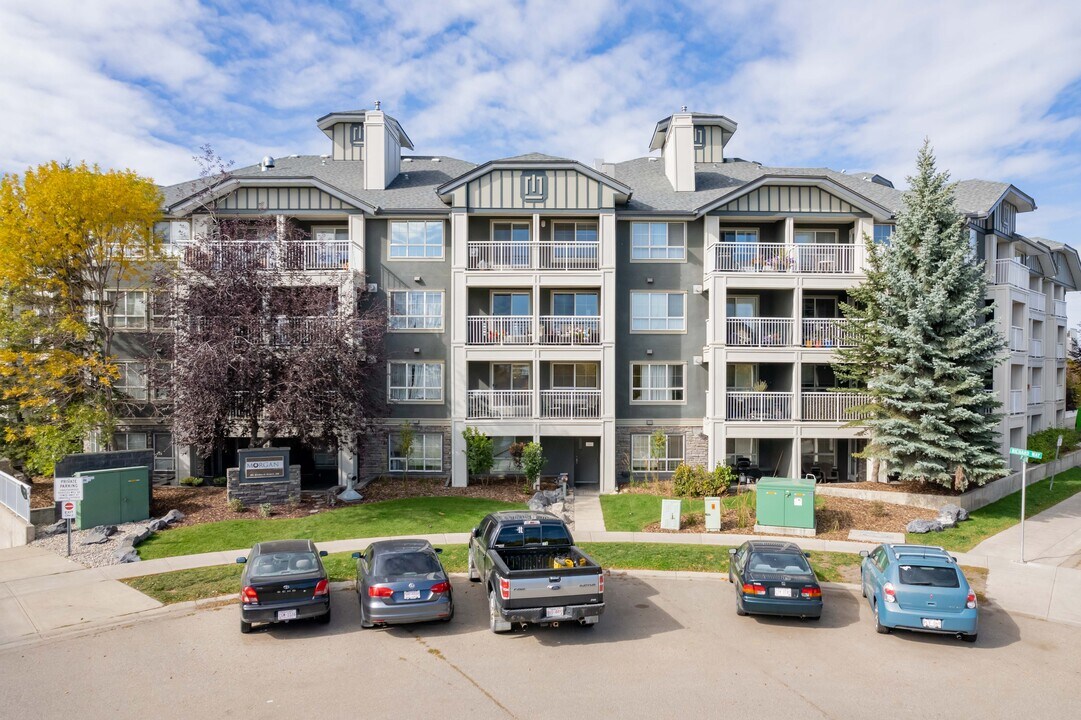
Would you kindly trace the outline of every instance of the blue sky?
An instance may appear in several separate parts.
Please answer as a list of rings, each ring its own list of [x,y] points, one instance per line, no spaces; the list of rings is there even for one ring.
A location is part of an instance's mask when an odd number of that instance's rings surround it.
[[[874,170],[902,185],[923,137],[929,137],[952,177],[1008,180],[1036,198],[1040,210],[1018,218],[1021,232],[1081,244],[1081,2],[666,2],[487,2],[483,0],[234,3],[191,0],[100,0],[81,2],[0,2],[0,171],[12,172],[52,159],[86,160],[110,167],[130,167],[163,183],[181,182],[197,172],[191,157],[204,142],[243,166],[267,154],[324,153],[329,147],[314,120],[329,111],[370,107],[375,99],[401,121],[421,154],[446,154],[477,161],[536,150],[580,159],[617,161],[646,154],[653,123],[681,107],[725,114],[740,123],[728,153],[770,164]]]

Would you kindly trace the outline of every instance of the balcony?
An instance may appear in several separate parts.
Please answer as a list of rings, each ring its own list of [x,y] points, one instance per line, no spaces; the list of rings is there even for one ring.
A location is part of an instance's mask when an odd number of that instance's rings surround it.
[[[552,390],[541,390],[540,395],[540,409],[542,418],[563,419],[593,419],[601,417],[601,391],[590,389],[556,389]]]
[[[469,390],[467,396],[467,417],[474,419],[499,419],[530,418],[533,414],[533,390]]]
[[[1055,358],[1058,360],[1063,360],[1067,358],[1066,351],[1066,347],[1064,343],[1056,343],[1056,351]]]
[[[802,322],[802,340],[805,347],[828,347],[850,346],[852,342],[852,334],[850,330],[848,320],[844,318],[821,319],[817,318],[805,318]]]
[[[731,273],[795,273],[852,274],[862,271],[857,255],[863,248],[854,244],[810,244],[788,245],[781,243],[753,243],[721,242],[711,246],[714,272]]]
[[[801,419],[807,421],[846,422],[867,417],[867,415],[854,412],[853,408],[866,404],[870,401],[870,396],[865,394],[850,392],[815,392],[801,392]]]
[[[995,260],[994,267],[993,285],[1008,285],[1026,290],[1029,288],[1029,280],[1031,272],[1025,264],[1013,259]]]
[[[492,316],[471,316],[467,318],[467,343],[471,345],[529,345],[533,343],[534,333],[534,322],[532,316]]]
[[[576,346],[600,344],[601,328],[601,318],[597,316],[539,316],[539,338],[541,344],[550,345],[565,345]]]
[[[268,320],[268,344],[279,347],[286,347],[308,345],[322,341],[324,342],[336,321],[335,318],[324,316],[311,316],[307,317],[278,317]]]
[[[789,346],[793,344],[793,334],[794,320],[785,318],[741,317],[727,319],[727,326],[726,343],[730,346],[753,347],[766,347]]]
[[[601,318],[597,316],[541,316],[535,320],[533,316],[524,315],[510,316],[485,315],[467,317],[467,344],[490,346],[516,346],[536,344],[566,346],[593,346],[601,344]]]
[[[782,392],[728,391],[726,395],[726,419],[732,421],[787,421],[792,419],[792,392]]]
[[[1036,358],[1040,358],[1044,357],[1044,353],[1043,349],[1042,340],[1038,339],[1032,339],[1030,343],[1030,356]]]
[[[1053,300],[1053,315],[1056,317],[1063,318],[1067,317],[1067,303],[1063,300]]]
[[[534,417],[534,390],[469,390],[467,396],[467,416],[471,419],[526,419]],[[601,417],[601,391],[597,389],[553,389],[539,391],[539,417],[549,419],[595,419]]]
[[[1037,313],[1046,314],[1048,310],[1048,296],[1044,293],[1034,291],[1030,291],[1028,301],[1030,313]]]
[[[223,242],[199,244],[190,244],[183,246],[184,263],[192,267],[219,270],[225,268],[254,268],[262,270],[305,271],[336,271],[350,269],[350,243],[346,241],[318,241],[310,240],[279,243],[273,241],[261,240],[248,242]]]
[[[1023,414],[1025,411],[1024,399],[1022,390],[1010,390],[1009,407],[1009,414]]]
[[[522,270],[594,270],[599,267],[600,253],[600,241],[550,241],[528,242],[498,241],[470,241],[467,245],[469,270],[509,271]]]
[[[1022,352],[1026,349],[1024,343],[1024,331],[1022,327],[1015,326],[1011,326],[1010,331],[1010,351]]]
[[[1029,405],[1040,404],[1043,402],[1042,387],[1034,385],[1029,389]]]

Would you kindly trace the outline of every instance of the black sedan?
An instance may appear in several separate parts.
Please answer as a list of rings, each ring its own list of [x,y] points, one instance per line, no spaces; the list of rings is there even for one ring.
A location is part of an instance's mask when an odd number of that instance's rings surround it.
[[[821,587],[805,553],[795,543],[772,541],[748,541],[737,549],[730,549],[729,581],[735,585],[736,597],[736,611],[738,615],[763,614],[801,617],[815,620],[820,619],[823,605]]]
[[[246,565],[241,577],[241,633],[250,633],[254,622],[272,623],[314,618],[323,624],[331,622],[331,609],[328,576],[320,558],[326,556],[326,551],[319,551],[311,540],[283,540],[256,544],[247,558],[237,558],[237,563]]]
[[[428,541],[407,539],[375,542],[362,553],[354,553],[353,557],[357,559],[357,589],[360,608],[361,626],[365,628],[437,620],[448,622],[453,618],[454,610],[451,583],[438,557],[441,549],[433,548]]]

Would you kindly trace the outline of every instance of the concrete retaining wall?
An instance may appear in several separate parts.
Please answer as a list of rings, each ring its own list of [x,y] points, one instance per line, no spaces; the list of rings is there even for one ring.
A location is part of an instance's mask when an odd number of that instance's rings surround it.
[[[937,510],[947,503],[956,504],[970,511],[981,508],[1021,489],[1021,473],[1018,472],[969,491],[959,496],[934,495],[847,488],[843,485],[817,485],[816,492],[821,495],[841,497],[871,501],[880,501],[885,503],[918,507]],[[1071,468],[1081,465],[1081,451],[1075,451],[1061,456],[1057,464],[1053,461],[1038,465],[1029,466],[1026,481],[1027,486],[1047,478],[1053,473],[1059,473]]]
[[[0,505],[0,549],[17,547],[29,544],[35,537],[35,529],[33,525],[26,522],[5,506]]]

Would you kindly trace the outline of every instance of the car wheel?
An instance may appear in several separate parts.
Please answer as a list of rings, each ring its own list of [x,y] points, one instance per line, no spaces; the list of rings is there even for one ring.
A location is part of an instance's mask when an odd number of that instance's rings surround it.
[[[962,641],[969,643],[974,643],[978,640],[978,636],[977,632],[972,634],[966,634],[961,636]]]
[[[746,616],[748,613],[743,608],[739,600],[738,593],[736,599],[736,614],[739,616]]]
[[[317,622],[320,624],[329,624],[331,621],[331,610],[332,609],[328,608],[327,612],[322,615],[317,617]]]
[[[889,634],[891,629],[881,623],[877,602],[874,603],[873,609],[876,632],[880,634]]]
[[[452,603],[447,617],[441,618],[441,622],[448,623],[453,619],[454,615],[454,607]]]
[[[513,628],[511,623],[503,619],[500,613],[494,590],[489,593],[489,610],[490,630],[494,633],[504,633],[509,631]]]
[[[252,630],[252,624],[248,622],[241,620],[240,623],[240,630],[242,634],[249,634]]]
[[[866,586],[864,576],[861,569],[861,595],[863,598],[867,598]]]
[[[373,623],[369,622],[365,619],[365,610],[363,601],[362,600],[359,602],[360,610],[360,624],[362,629],[369,629],[373,627]]]
[[[468,578],[470,582],[479,582],[481,578],[474,565],[472,550],[468,554]]]

